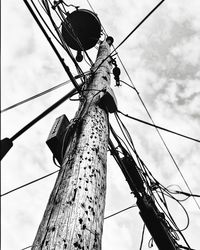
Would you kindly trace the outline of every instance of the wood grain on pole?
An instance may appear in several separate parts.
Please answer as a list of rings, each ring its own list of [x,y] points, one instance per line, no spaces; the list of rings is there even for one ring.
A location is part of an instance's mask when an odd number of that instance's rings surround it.
[[[100,46],[96,61],[91,70],[94,74],[89,78],[83,91],[84,98],[81,99],[80,106],[75,117],[71,122],[72,131],[68,140],[68,144],[63,161],[62,167],[59,173],[54,187],[49,199],[42,221],[40,225],[33,244],[32,250],[40,249],[45,250],[58,250],[62,249],[73,250],[81,249],[84,250],[101,249],[101,241],[103,228],[106,188],[106,168],[108,140],[108,113],[97,105],[99,99],[103,94],[103,92],[110,83],[110,69],[109,58],[102,63],[102,61],[110,54],[110,47],[105,40]]]

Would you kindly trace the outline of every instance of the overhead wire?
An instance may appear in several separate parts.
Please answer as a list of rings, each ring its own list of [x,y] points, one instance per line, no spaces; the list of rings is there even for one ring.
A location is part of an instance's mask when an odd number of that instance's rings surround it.
[[[145,17],[122,41],[108,56],[108,57],[103,60],[95,70],[93,73],[95,73],[97,70],[101,65],[104,61],[105,60],[110,56],[126,41],[140,26],[162,3],[166,0],[162,0],[148,13]],[[161,139],[165,147],[173,162],[182,178],[190,193],[192,194],[192,191],[189,186],[178,165],[175,160],[173,156],[165,142],[163,138],[158,129],[158,128],[155,127],[157,131],[157,132]],[[140,100],[148,115],[154,125],[156,125],[155,124],[146,106],[139,93],[136,89],[131,79],[129,74],[127,74],[127,75],[133,86],[133,87],[136,91]],[[193,198],[196,204],[200,211],[200,207],[194,196],[193,197]],[[128,73],[127,70],[126,72]]]
[[[68,24],[70,24],[69,28],[72,33],[69,33],[69,35],[73,37],[76,41],[83,52],[84,52],[91,64],[93,64],[93,63],[90,57],[87,52],[82,45],[81,41],[80,40],[76,34],[76,33],[70,23]],[[59,5],[58,3],[57,7],[58,11],[57,12],[55,7],[54,10],[57,14],[63,24],[67,23],[66,22],[66,20],[64,16],[63,15],[64,13],[67,17],[67,12],[63,11],[62,10]],[[63,27],[68,31],[68,29],[65,24]],[[50,0],[47,1],[50,3],[51,7],[53,6]],[[50,12],[49,10],[49,14],[50,16]],[[52,18],[51,19],[53,22]],[[74,5],[73,7],[75,7]]]
[[[139,98],[149,117],[158,134],[166,149],[169,155],[178,171],[182,178],[190,193],[192,194],[192,191],[188,184],[179,167],[168,147],[164,139],[159,131],[159,130],[156,126],[154,121],[151,115],[144,102],[139,93],[138,91],[137,93]],[[200,210],[200,207],[198,203],[195,198],[196,197],[193,197],[194,201],[196,204],[199,210]],[[199,140],[192,138],[196,141],[199,142]]]
[[[135,90],[146,111],[153,123],[154,123],[152,118],[142,99],[134,85],[132,80],[121,59],[118,54],[117,52],[117,54],[119,59],[130,81],[132,85],[132,86],[126,83],[127,85]],[[134,31],[134,29],[114,50],[114,51],[111,52],[111,54],[119,48],[128,38]],[[155,8],[152,12],[163,2],[165,1],[161,1]],[[142,21],[138,26],[139,27],[143,22],[148,16],[144,18]],[[87,1],[92,9],[93,9],[94,12],[94,10],[89,1],[87,0]],[[190,248],[185,239],[183,235],[182,236],[189,248],[190,250]],[[200,141],[193,138],[191,139],[195,139],[194,140],[199,142]],[[152,125],[155,126],[155,125],[156,124]],[[150,12],[149,15],[151,14]],[[190,139],[192,138],[187,138]],[[182,175],[181,176],[184,178]],[[183,137],[185,137],[184,135]],[[184,180],[185,182],[185,179]],[[188,188],[188,185],[187,186]],[[196,200],[195,201],[196,203]]]
[[[173,233],[173,237],[176,237],[176,241],[179,238],[176,232],[178,231],[183,239],[189,248],[189,245],[183,235],[182,232],[184,230],[189,227],[189,217],[187,212],[183,205],[171,195],[167,195],[171,198],[172,198],[178,202],[179,204],[183,209],[184,210],[187,217],[187,222],[186,227],[180,230],[173,219],[169,210],[167,206],[164,195],[162,200],[157,192],[157,194],[166,209],[166,211],[164,210],[158,201],[154,193],[151,191],[152,183],[151,179],[150,178],[148,182],[147,176],[149,178],[147,173],[143,167],[143,171],[145,171],[144,179],[146,179],[146,181],[143,180],[146,184],[148,188],[148,191],[150,191],[150,195],[153,196],[156,201],[158,205],[170,222],[171,224],[168,222],[168,224],[171,228]],[[153,180],[155,183],[159,183],[153,176],[148,169],[147,169],[149,173],[150,173],[153,178]],[[137,154],[137,157],[140,162],[141,161],[142,164],[139,165],[145,165],[139,157]],[[134,145],[133,145],[135,153],[136,153],[136,151]],[[175,228],[174,229],[171,225],[172,224]],[[120,122],[123,124],[121,120]],[[129,133],[128,130],[127,133]],[[145,167],[147,168],[146,165]],[[124,124],[123,126],[125,126]],[[167,210],[167,214],[166,212]],[[129,144],[130,146],[130,143]],[[116,161],[116,158],[115,159]],[[117,162],[118,164],[118,161]],[[162,190],[161,191],[162,193]]]
[[[105,60],[106,60],[111,56],[112,56],[113,53],[116,52],[117,48],[118,50],[120,46],[121,47],[124,42],[137,30],[149,17],[165,0],[163,0],[159,2],[145,17],[139,22],[127,36],[122,40],[110,54],[104,59],[102,61],[98,66],[93,73],[95,73],[99,68]]]
[[[117,110],[117,112],[129,118],[140,122],[153,127],[157,128],[170,133],[183,137],[187,139],[194,140],[192,141],[199,142],[200,144],[200,140],[198,139],[193,138],[189,136],[185,135],[182,134],[168,129],[154,124],[152,124],[148,122],[137,118],[129,115],[130,114],[126,114],[119,110]]]
[[[130,206],[126,208],[114,213],[110,215],[105,217],[104,220],[112,217],[126,211],[132,208],[137,207],[137,205],[134,205]]]
[[[142,230],[142,234],[141,239],[140,246],[139,250],[142,250],[143,243],[145,230],[145,224],[144,222]]]
[[[128,207],[119,211],[114,213],[110,215],[105,217],[104,220],[108,219],[119,214],[128,210],[132,208],[137,207],[137,205],[132,205]],[[33,245],[26,247],[22,249],[19,250],[25,250],[29,248],[33,247]],[[35,246],[37,246],[36,244]]]
[[[162,2],[163,2],[163,1],[162,0]],[[127,37],[127,39],[128,39],[128,38]],[[117,48],[116,47],[116,49],[117,49]],[[126,208],[126,210],[127,210],[127,209]],[[117,214],[118,214],[118,213],[117,212]]]
[[[61,35],[51,15],[50,9],[48,4],[47,1],[42,1],[43,3],[43,5],[46,11],[45,11],[49,18],[58,36],[61,41],[61,42],[56,38],[59,43],[67,53],[73,62],[76,68],[78,73],[83,73],[83,72],[79,65],[75,59],[71,51],[68,46],[64,43]],[[46,26],[49,27],[46,23],[40,12],[37,7],[33,1],[34,0],[31,0],[32,4],[34,7],[34,8]],[[49,32],[53,33],[52,31]],[[49,30],[51,29],[49,28],[48,28]],[[51,2],[50,3],[51,5]],[[55,38],[55,35],[54,36]]]
[[[41,177],[36,179],[32,181],[22,185],[18,187],[4,193],[0,195],[0,197],[2,197],[16,191],[32,184],[48,177],[60,171],[58,170],[57,170],[53,172]]]
[[[19,103],[16,103],[0,111],[0,113],[2,113],[14,108],[28,102],[37,98],[48,93],[57,89],[71,82],[71,80],[68,80],[55,86],[44,91],[30,97],[18,102]],[[82,74],[78,75],[73,78],[77,79],[83,76]],[[88,71],[84,73],[85,76],[91,73],[89,72],[91,71]]]

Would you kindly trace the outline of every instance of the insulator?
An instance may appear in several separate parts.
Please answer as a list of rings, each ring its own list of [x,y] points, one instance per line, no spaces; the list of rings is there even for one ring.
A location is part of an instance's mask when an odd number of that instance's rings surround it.
[[[77,51],[76,60],[77,62],[81,62],[83,60],[83,56],[81,52],[82,51]]]
[[[115,77],[119,77],[119,76],[121,72],[120,67],[119,69],[116,65],[113,69],[113,73]]]
[[[113,72],[114,78],[116,81],[116,85],[119,86],[120,86],[120,77],[119,79],[120,73],[121,73],[120,68],[119,69],[116,65],[113,69]]]
[[[106,40],[109,45],[111,46],[112,45],[114,41],[113,37],[109,36],[107,36]]]

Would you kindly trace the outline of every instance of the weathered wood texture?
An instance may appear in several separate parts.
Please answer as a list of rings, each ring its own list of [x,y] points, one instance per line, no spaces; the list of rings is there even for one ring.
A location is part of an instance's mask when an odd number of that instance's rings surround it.
[[[103,93],[102,90],[106,88],[110,81],[110,65],[106,59],[96,72],[95,71],[104,58],[106,58],[110,51],[109,46],[105,40],[100,46],[96,62],[91,70],[95,73],[88,81],[83,92],[85,97],[82,101],[75,117],[71,122],[71,127],[74,123],[75,131],[71,133],[67,150],[64,157],[63,164],[48,202],[44,215],[33,244],[32,250],[40,249],[45,250],[58,250],[62,249],[71,250],[75,250],[80,249],[84,250],[101,249],[101,242],[103,227],[104,210],[105,206],[106,184],[106,163],[107,159],[108,129],[108,113],[96,104]]]

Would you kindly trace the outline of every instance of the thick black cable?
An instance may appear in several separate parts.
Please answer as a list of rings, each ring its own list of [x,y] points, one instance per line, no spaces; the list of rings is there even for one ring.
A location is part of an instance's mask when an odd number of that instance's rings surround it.
[[[192,194],[192,191],[189,186],[178,165],[168,147],[161,134],[162,133],[160,133],[158,128],[156,128],[155,123],[153,119],[144,102],[138,92],[137,93],[139,98],[150,119],[154,125],[157,132],[167,151],[170,157],[178,171],[182,178],[190,193]],[[200,206],[196,200],[194,196],[193,195],[193,199],[197,206],[200,211]]]
[[[200,198],[200,195],[196,194],[191,194],[186,192],[180,191],[175,190],[175,194],[182,194],[188,197],[191,197],[192,196]]]
[[[44,8],[42,9],[47,10],[45,12],[48,16],[49,17],[52,24],[57,34],[61,41],[61,42],[58,40],[49,27],[40,13],[38,9],[32,0],[31,1],[35,9],[40,17],[43,21],[44,23],[50,31],[51,33],[57,41],[67,53],[73,62],[76,68],[78,73],[82,73],[83,75],[83,71],[82,70],[75,59],[70,50],[63,41],[57,28],[56,25],[51,16],[50,10],[47,2],[46,7],[44,2],[43,4],[44,6]],[[41,2],[40,4],[42,4]]]
[[[36,123],[43,118],[53,110],[56,108],[61,104],[68,99],[75,93],[76,93],[76,89],[74,89],[76,88],[72,89],[69,93],[64,96],[59,100],[47,109],[34,119],[25,126],[13,136],[9,139],[12,141],[13,141],[26,131]],[[83,83],[78,86],[80,87],[84,84]]]
[[[66,81],[57,85],[42,92],[28,98],[21,101],[6,108],[0,111],[0,113],[2,113],[9,110],[14,108],[23,104],[39,97],[57,89],[71,82],[71,80],[67,80],[69,81]],[[77,79],[82,77],[83,75],[81,74],[78,75],[73,78]],[[84,73],[84,77],[85,76],[89,74],[91,73],[89,71]]]
[[[79,86],[73,76],[69,68],[65,63],[64,60],[59,53],[57,49],[53,43],[51,39],[48,35],[46,31],[37,17],[35,13],[31,7],[27,0],[24,0],[24,2],[34,19],[38,25],[45,36],[47,40],[51,46],[53,50],[57,56],[65,71],[68,75],[74,86],[77,90],[79,93],[80,91],[80,90]]]
[[[0,197],[7,195],[22,188],[23,188],[36,182],[46,178],[60,171],[58,170],[57,170],[53,172],[44,176],[34,180],[23,185],[9,191],[0,195]]]
[[[114,213],[110,215],[105,217],[104,220],[114,216],[125,211],[130,209],[134,207],[137,207],[137,205],[133,205],[131,206],[130,206],[126,208]]]
[[[160,205],[158,201],[156,200],[157,202],[157,203],[164,213],[169,219],[174,226],[175,226],[177,230],[181,235],[187,245],[189,246],[189,245],[185,239],[182,233],[180,232],[183,231],[179,229],[173,219],[170,213],[166,204],[166,203],[167,202],[163,203],[168,212],[168,214],[166,214],[162,207]],[[189,218],[187,212],[183,206],[182,204],[175,199],[182,207],[184,210],[187,216],[187,224],[185,228],[184,229],[184,230],[188,227],[189,223]],[[120,121],[122,125],[125,130],[126,131],[127,131],[129,138],[130,136],[126,128],[125,127],[125,126],[119,118],[118,116],[118,118]],[[134,145],[133,144],[132,139],[130,139],[130,141],[134,149],[135,149]],[[148,183],[146,183],[149,189],[151,190],[151,186],[148,185]],[[156,179],[153,176],[153,178],[156,182],[157,183],[158,183]],[[157,198],[154,196],[153,192],[151,192],[155,199]],[[151,184],[151,179],[150,182]],[[135,151],[136,153],[136,150]],[[139,159],[140,161],[140,158]]]
[[[70,30],[73,34],[68,33],[70,34],[68,35],[71,35],[76,41],[81,49],[86,55],[88,59],[91,63],[92,65],[93,63],[87,52],[83,47],[78,37],[74,31],[72,26],[71,28],[70,26]],[[67,13],[64,13],[58,4],[57,7],[58,9],[59,15],[55,9],[54,9],[59,18],[60,18],[61,22],[65,22],[65,17],[63,16],[63,12],[67,17]],[[50,18],[53,23],[54,23],[50,13],[50,10],[49,13],[48,12]],[[51,2],[50,1],[51,6],[53,6]],[[66,26],[62,26],[65,28],[66,30]]]
[[[112,52],[108,55],[108,57],[120,47],[133,33],[152,13],[165,1],[163,0],[150,12],[149,13],[127,36]],[[179,168],[174,158],[161,135],[158,129],[156,128],[158,133],[166,148],[171,158],[179,172],[182,178],[191,194],[192,194],[192,192],[182,173]],[[130,86],[130,85],[126,83],[129,86],[134,89],[137,93],[139,98],[147,113],[153,124],[155,125],[155,124],[147,108],[137,90],[134,85],[130,76],[127,71],[126,69],[125,71],[129,79],[133,86]],[[97,68],[94,72],[95,73],[101,65],[107,58],[105,58]],[[193,197],[193,198],[195,202],[199,209],[200,209],[200,207],[196,200],[194,196]],[[93,10],[92,5],[89,4]],[[123,68],[125,68],[123,64],[122,63]],[[121,62],[121,59],[120,60]]]
[[[160,129],[173,134],[183,137],[187,139],[189,139],[200,143],[200,140],[193,138],[189,136],[184,135],[179,133],[165,128],[154,124],[152,124],[148,122],[134,117],[127,114],[125,114],[121,111],[118,110],[117,112],[129,118],[140,122],[153,127]]]

